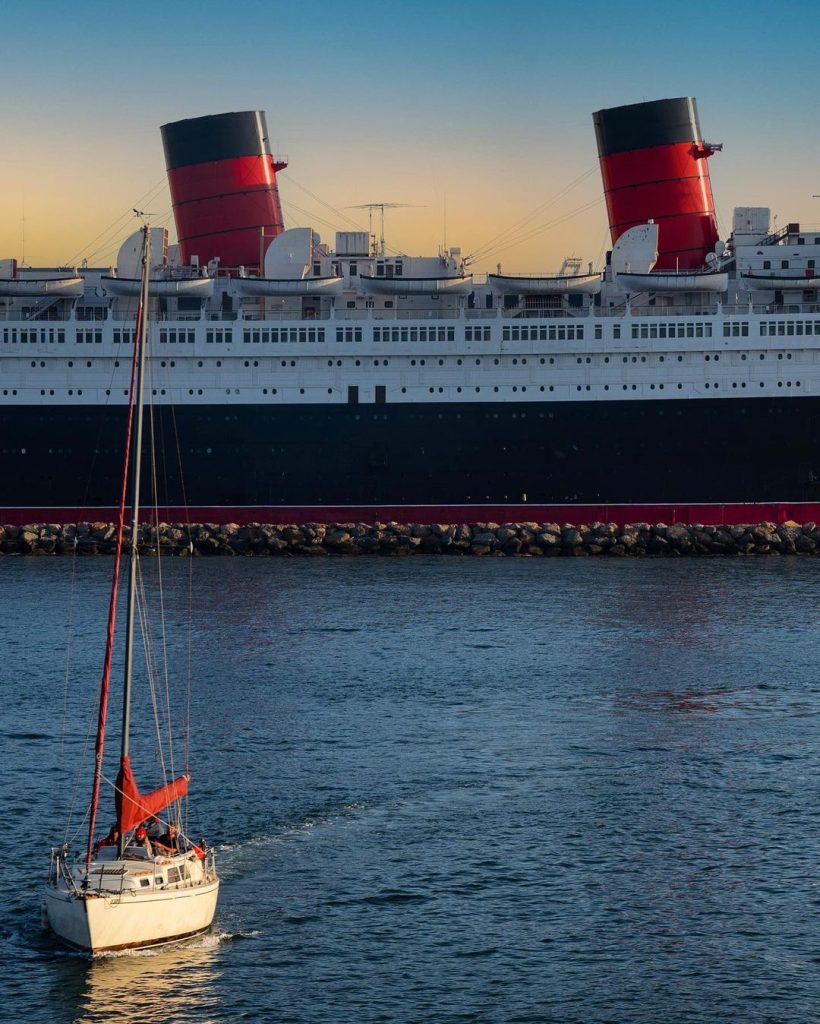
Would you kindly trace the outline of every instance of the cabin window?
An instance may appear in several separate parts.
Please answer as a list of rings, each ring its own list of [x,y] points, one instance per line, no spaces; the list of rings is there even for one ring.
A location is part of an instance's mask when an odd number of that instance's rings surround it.
[[[348,387],[348,395],[347,399],[349,404],[353,404],[354,405],[358,404],[359,398],[359,390],[358,386],[350,385]]]
[[[377,276],[382,277],[384,276],[384,263],[378,263],[376,268]]]
[[[386,386],[382,385],[375,385],[375,400],[376,404],[382,404],[386,403]]]
[[[356,262],[351,262],[349,265],[349,276],[358,276],[358,268]]]
[[[767,260],[764,260],[763,265],[763,270],[767,270],[771,269],[771,261]]]
[[[395,276],[403,276],[403,266],[401,262],[397,262],[395,266]]]
[[[321,276],[321,266],[319,262],[314,262],[312,268],[313,277],[317,277]]]

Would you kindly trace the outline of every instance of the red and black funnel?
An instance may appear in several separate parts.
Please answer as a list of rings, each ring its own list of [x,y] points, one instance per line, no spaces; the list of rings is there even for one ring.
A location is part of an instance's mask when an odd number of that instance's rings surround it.
[[[718,237],[707,159],[715,150],[702,142],[695,99],[684,97],[623,106],[597,111],[593,116],[613,245],[627,229],[652,219],[659,227],[659,256],[655,270],[695,269],[703,265],[708,252],[712,251]]]
[[[276,162],[270,152],[265,117],[263,111],[241,111],[188,119],[167,124],[161,128],[167,170],[182,261],[186,265],[195,254],[203,264],[218,257],[222,268],[243,266],[259,268],[262,233],[264,229],[264,246],[283,230],[283,220],[275,173],[287,164]]]

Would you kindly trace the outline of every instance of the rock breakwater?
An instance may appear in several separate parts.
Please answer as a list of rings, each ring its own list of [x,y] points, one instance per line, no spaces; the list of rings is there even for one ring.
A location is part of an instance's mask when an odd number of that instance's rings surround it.
[[[570,556],[631,557],[735,556],[746,555],[812,555],[820,553],[820,529],[815,522],[799,523],[791,521],[779,524],[764,522],[753,525],[675,525],[640,523],[623,526],[597,522],[583,525],[544,523],[403,524],[399,523],[225,524],[179,524],[142,525],[139,547],[143,554],[161,553],[182,556],[295,556],[435,554],[478,557],[489,556],[547,557]],[[116,527],[109,523],[48,524],[40,523],[23,526],[0,526],[0,555],[110,554],[115,548]]]

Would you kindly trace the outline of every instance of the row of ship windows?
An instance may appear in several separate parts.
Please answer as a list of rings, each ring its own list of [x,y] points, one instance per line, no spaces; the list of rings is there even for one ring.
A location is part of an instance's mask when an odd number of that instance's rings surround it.
[[[693,338],[712,337],[712,324],[700,322],[685,322],[683,323],[651,323],[633,324],[631,328],[631,335],[632,339],[669,338]],[[600,327],[595,327],[597,332]]]
[[[455,327],[375,327],[373,331],[373,341],[378,342],[455,341]],[[465,332],[466,340],[473,340],[471,332],[476,331],[476,340],[481,340],[478,333],[483,330],[487,332],[483,338],[490,340],[490,328],[467,328]],[[336,336],[337,341],[351,341],[350,328],[344,328],[345,338],[341,338],[342,329],[337,329]],[[356,341],[361,341],[361,329],[355,329],[357,333]]]
[[[820,321],[761,321],[760,326],[760,337],[775,336],[794,336],[813,335],[820,336]]]
[[[617,385],[586,385],[575,385],[576,392],[590,392],[594,390],[608,392]],[[492,393],[507,391],[514,393],[527,393],[527,385],[514,386],[492,386]],[[776,381],[776,387],[782,389],[802,386],[800,380]],[[540,385],[537,389],[540,393],[555,392],[556,387],[566,388],[570,385]],[[650,391],[671,389],[673,384],[654,383],[647,385]],[[620,385],[623,392],[635,391],[646,386],[633,383]],[[451,388],[431,387],[427,389],[430,394],[443,394]],[[708,390],[719,390],[721,385],[717,382],[705,382],[703,387]],[[747,389],[749,382],[731,382],[731,389]],[[83,395],[82,389],[69,389],[63,393],[70,397]],[[278,395],[278,388],[262,388],[262,395]],[[40,389],[40,396],[56,396],[56,389]],[[164,396],[168,393],[166,388],[155,389],[151,392],[153,396]],[[18,389],[3,389],[3,396],[18,396]],[[187,390],[189,396],[204,395],[203,388]],[[242,393],[240,388],[225,388],[223,392],[227,395]],[[761,382],[757,383],[759,388],[774,387],[775,382]],[[455,389],[456,394],[462,394],[465,389],[458,385]],[[677,383],[674,387],[678,390],[684,390],[684,383]],[[327,394],[332,394],[341,389],[327,388]],[[482,386],[474,386],[474,393],[481,393]],[[408,388],[404,385],[400,390],[402,394],[407,394]],[[303,387],[299,389],[299,395],[304,395],[307,390]],[[105,389],[106,396],[111,396],[111,389]],[[128,396],[128,389],[122,389],[123,396]],[[698,386],[690,382],[689,387],[695,388]],[[531,387],[530,392],[536,391],[536,387]],[[491,390],[485,386],[484,391]]]
[[[712,337],[711,323],[687,322],[683,323],[644,323],[631,325],[631,338],[638,340]],[[584,325],[555,325],[527,326],[503,326],[502,341],[559,341],[584,339]],[[243,336],[244,343],[324,343],[325,328],[261,328],[245,330]],[[373,342],[455,341],[455,327],[377,327],[373,329]],[[3,330],[3,342],[8,343],[66,343],[66,330],[61,328],[8,328]],[[770,321],[760,322],[760,336],[820,336],[820,321]],[[196,339],[195,329],[161,329],[160,344],[193,344]],[[723,324],[723,337],[749,337],[749,321],[728,321]],[[232,329],[207,329],[206,344],[231,344],[234,339]],[[362,327],[338,327],[336,331],[336,342],[361,342],[363,337]],[[76,343],[101,344],[103,339],[102,329],[76,329]],[[465,327],[465,341],[491,341],[491,327]],[[133,344],[135,334],[134,329],[113,329],[114,344]],[[594,325],[595,340],[603,340],[603,325]],[[621,339],[621,326],[612,324],[613,339]]]
[[[506,326],[502,327],[502,340],[506,341],[531,340],[584,340],[584,327],[581,323],[576,325],[528,325]],[[468,336],[467,340],[471,340]]]
[[[624,355],[620,357],[623,364],[655,362],[660,363],[666,362],[666,356],[662,354],[653,356],[639,355]],[[527,357],[494,357],[492,365],[527,365],[528,361]],[[575,360],[577,364],[587,364],[598,363],[601,358],[576,356]],[[675,357],[678,362],[692,362],[697,358],[697,354],[691,353],[686,356],[679,354]],[[430,360],[430,365],[446,366],[454,364],[452,359],[439,358],[435,361]],[[411,367],[428,365],[426,358],[411,358],[408,363]],[[47,368],[47,360],[30,360],[31,368]],[[704,361],[720,362],[720,354],[703,354]],[[749,353],[725,352],[724,356],[739,356],[741,361],[747,361]],[[543,365],[556,363],[556,357],[539,357],[538,362]],[[794,354],[790,352],[777,353],[777,360],[792,360]],[[389,359],[373,359],[373,366],[389,366]],[[243,365],[247,368],[260,366],[259,360],[244,360]],[[176,360],[160,360],[161,368],[176,366]],[[296,367],[296,361],[282,359],[280,367]],[[601,357],[603,364],[609,364],[614,357],[606,356]],[[343,360],[337,358],[334,363],[337,367],[343,367]],[[759,361],[766,360],[766,353],[757,353]],[[456,358],[455,365],[462,366],[465,361],[461,358]],[[562,362],[568,362],[572,356],[558,357]],[[205,365],[203,360],[197,360],[197,366],[202,369]],[[482,365],[482,359],[478,357],[474,359],[475,365]],[[357,367],[362,366],[362,360],[356,359],[353,364]],[[215,368],[221,368],[222,360],[215,360]],[[92,361],[87,360],[84,365],[90,369],[93,365]],[[72,369],[74,364],[73,360],[69,360],[66,365]],[[333,359],[327,361],[328,368],[334,366]],[[113,367],[118,368],[121,362],[116,359]]]

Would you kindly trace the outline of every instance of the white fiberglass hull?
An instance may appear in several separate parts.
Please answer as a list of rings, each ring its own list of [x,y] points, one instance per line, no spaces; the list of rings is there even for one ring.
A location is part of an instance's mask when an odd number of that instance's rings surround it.
[[[214,919],[220,881],[215,881],[170,891],[126,891],[122,893],[93,893],[77,896],[62,888],[50,886],[46,889],[46,911],[50,927],[63,944],[94,954],[155,945],[177,941],[207,931]]]

